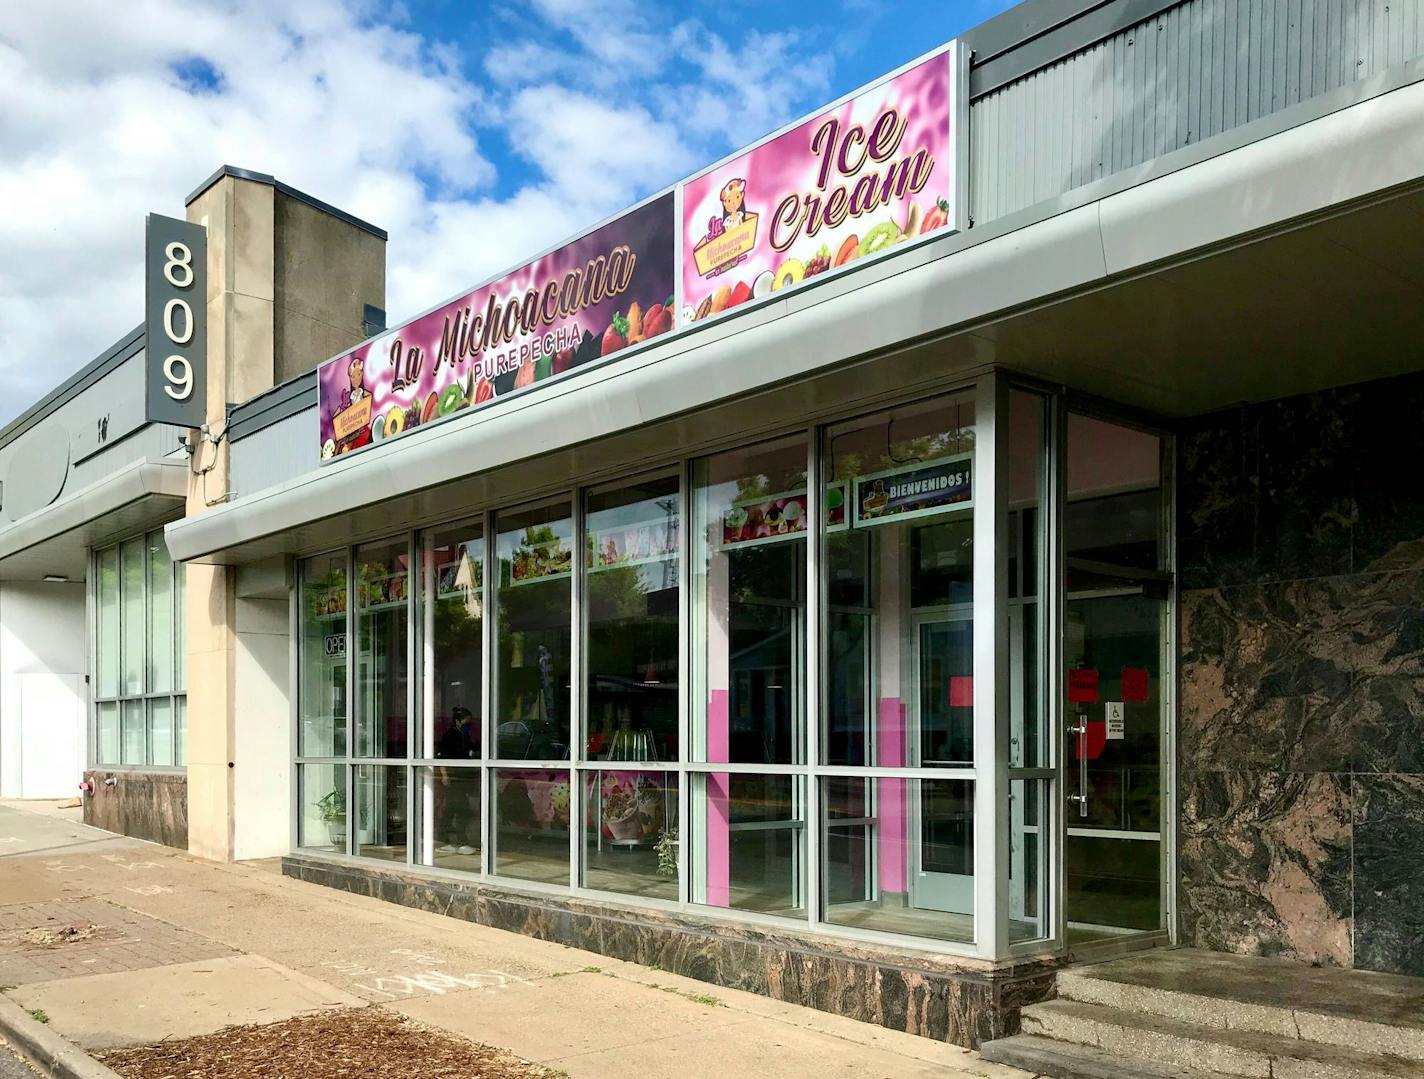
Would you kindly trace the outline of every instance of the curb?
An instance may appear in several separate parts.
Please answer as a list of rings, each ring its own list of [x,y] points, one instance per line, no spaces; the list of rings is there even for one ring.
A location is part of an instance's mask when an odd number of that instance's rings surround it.
[[[118,1074],[92,1058],[87,1053],[35,1019],[17,1003],[0,995],[0,1033],[20,1055],[55,1079],[121,1079]]]

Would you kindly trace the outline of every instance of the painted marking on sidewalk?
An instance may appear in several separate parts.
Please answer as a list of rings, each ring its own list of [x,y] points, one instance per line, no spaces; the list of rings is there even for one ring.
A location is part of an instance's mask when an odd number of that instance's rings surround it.
[[[444,965],[447,961],[409,949],[399,948],[390,950],[390,954],[404,957],[416,963],[435,965]]]
[[[87,867],[76,865],[61,861],[50,861],[45,863],[45,867],[48,871],[59,874],[72,873],[82,873],[87,871]]]
[[[170,894],[174,892],[174,888],[158,884],[136,887],[130,886],[126,886],[126,890],[139,895],[148,896],[153,896],[161,894]]]
[[[127,871],[132,871],[140,869],[151,869],[162,868],[161,863],[149,861],[135,862],[129,862],[119,855],[106,854],[100,856],[105,860]]]
[[[499,971],[472,972],[459,976],[440,971],[430,970],[411,974],[375,978],[373,984],[353,983],[356,988],[392,999],[423,992],[441,995],[447,992],[467,989],[496,990],[508,987],[512,984],[531,985],[528,981],[517,976]]]

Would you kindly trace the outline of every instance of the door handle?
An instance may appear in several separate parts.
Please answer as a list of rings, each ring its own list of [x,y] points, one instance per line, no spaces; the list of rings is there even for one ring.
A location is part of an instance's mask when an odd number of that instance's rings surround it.
[[[1086,742],[1088,727],[1086,716],[1080,715],[1078,721],[1069,725],[1066,730],[1068,734],[1078,739],[1079,779],[1079,792],[1067,796],[1067,802],[1078,804],[1080,818],[1088,818],[1088,788]]]

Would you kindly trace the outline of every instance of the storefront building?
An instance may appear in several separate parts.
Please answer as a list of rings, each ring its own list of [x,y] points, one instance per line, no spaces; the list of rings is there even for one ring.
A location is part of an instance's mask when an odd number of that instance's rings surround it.
[[[186,216],[208,229],[208,413],[168,519],[87,543],[96,670],[90,762],[132,753],[124,717],[143,713],[148,773],[182,766],[188,849],[217,859],[283,855],[287,873],[971,1046],[1010,1032],[1065,962],[1171,943],[1424,977],[1420,654],[1424,498],[1399,473],[1420,451],[1420,211],[1424,190],[1424,10],[1413,4],[1110,3],[1028,3],[547,253],[389,330],[357,324],[382,303],[378,230],[305,200],[325,239],[368,260],[288,258],[243,205],[286,197],[280,184],[227,168],[193,197]],[[265,285],[241,281],[252,244],[269,251]],[[231,315],[260,296],[271,316],[259,331]],[[290,328],[297,318],[345,327],[332,337]]]

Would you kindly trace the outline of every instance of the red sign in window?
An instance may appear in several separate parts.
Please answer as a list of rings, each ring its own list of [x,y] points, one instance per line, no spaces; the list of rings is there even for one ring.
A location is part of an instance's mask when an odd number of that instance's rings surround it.
[[[1132,667],[1123,667],[1121,671],[1121,687],[1122,697],[1125,702],[1147,702],[1149,698],[1149,673],[1147,669]]]
[[[1068,700],[1073,703],[1093,703],[1098,701],[1098,694],[1099,672],[1094,668],[1079,668],[1068,671]]]
[[[949,683],[949,706],[954,707],[972,707],[974,702],[974,680],[972,676],[951,676]]]

